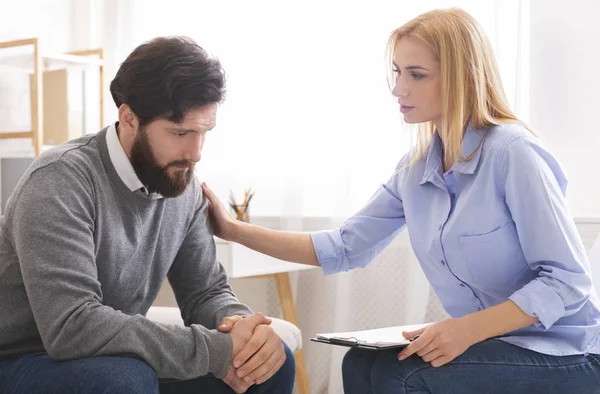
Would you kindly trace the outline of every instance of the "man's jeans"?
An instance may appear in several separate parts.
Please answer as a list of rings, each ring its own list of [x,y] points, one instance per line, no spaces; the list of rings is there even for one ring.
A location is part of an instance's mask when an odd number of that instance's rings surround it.
[[[63,394],[110,394],[124,393],[131,394],[172,394],[203,393],[230,394],[235,392],[221,380],[212,376],[206,376],[184,381],[176,381],[159,379],[153,369],[143,361],[126,357],[96,357],[67,361],[54,361],[45,353],[36,353],[16,359],[0,360],[0,394]],[[284,343],[287,359],[285,363],[274,376],[262,384],[251,386],[247,392],[253,394],[292,394],[295,376],[295,360],[291,351]]]

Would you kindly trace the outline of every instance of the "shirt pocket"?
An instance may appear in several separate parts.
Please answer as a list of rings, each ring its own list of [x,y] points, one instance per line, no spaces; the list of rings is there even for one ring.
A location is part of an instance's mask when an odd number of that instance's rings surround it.
[[[465,235],[459,236],[459,245],[469,271],[476,287],[507,288],[513,288],[519,280],[529,269],[528,265],[523,253],[516,230],[516,224],[512,221],[488,233],[477,235]]]

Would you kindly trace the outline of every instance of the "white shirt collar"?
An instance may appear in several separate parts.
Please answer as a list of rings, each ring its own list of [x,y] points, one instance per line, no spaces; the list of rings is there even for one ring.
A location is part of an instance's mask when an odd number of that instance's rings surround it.
[[[128,188],[133,192],[138,192],[143,191],[144,196],[149,196],[148,191],[138,177],[120,142],[117,132],[115,122],[108,127],[106,138],[109,156],[118,175]],[[160,194],[152,193],[151,198],[161,198]]]

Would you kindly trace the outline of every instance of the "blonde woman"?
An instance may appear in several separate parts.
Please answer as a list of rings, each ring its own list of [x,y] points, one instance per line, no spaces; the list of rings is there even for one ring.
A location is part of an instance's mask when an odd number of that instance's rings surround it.
[[[463,10],[434,10],[418,17],[394,31],[388,44],[395,75],[394,92],[406,123],[421,125],[419,145],[402,158],[388,182],[380,187],[365,207],[335,230],[307,234],[273,231],[233,220],[205,184],[204,191],[211,202],[215,231],[219,236],[283,260],[320,266],[326,275],[366,266],[407,226],[413,248],[424,271],[451,319],[438,322],[421,331],[404,333],[407,338],[420,337],[402,351],[349,350],[342,365],[345,393],[591,393],[600,391],[600,304],[591,282],[590,267],[564,197],[567,181],[559,163],[509,109],[489,41],[476,21]],[[239,368],[253,380],[256,373],[251,359]]]

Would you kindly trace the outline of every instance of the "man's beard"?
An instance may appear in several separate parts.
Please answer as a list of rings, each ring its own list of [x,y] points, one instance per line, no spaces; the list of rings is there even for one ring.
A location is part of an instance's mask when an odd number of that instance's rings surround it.
[[[182,195],[193,178],[194,163],[186,160],[173,161],[162,167],[157,163],[144,128],[140,127],[139,131],[134,139],[131,151],[131,163],[138,177],[150,193],[158,193],[164,197],[176,197]],[[171,177],[168,172],[169,167],[177,166],[186,165],[188,170],[176,170]]]

